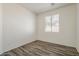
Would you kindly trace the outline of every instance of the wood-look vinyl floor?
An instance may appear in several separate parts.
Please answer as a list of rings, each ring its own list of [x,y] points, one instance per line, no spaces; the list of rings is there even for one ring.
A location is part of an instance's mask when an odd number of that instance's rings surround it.
[[[2,56],[79,56],[79,54],[76,49],[76,48],[65,46],[57,44],[46,42],[37,40],[35,41],[20,47],[14,49],[6,52],[1,55]]]

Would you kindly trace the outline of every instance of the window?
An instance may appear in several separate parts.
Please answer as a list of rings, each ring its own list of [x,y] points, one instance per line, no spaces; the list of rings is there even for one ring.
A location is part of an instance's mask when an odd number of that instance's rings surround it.
[[[50,16],[46,16],[45,19],[45,32],[59,32],[59,14],[57,14]]]

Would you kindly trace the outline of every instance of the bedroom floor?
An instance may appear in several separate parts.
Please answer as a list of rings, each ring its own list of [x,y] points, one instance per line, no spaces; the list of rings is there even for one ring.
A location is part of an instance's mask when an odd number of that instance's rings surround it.
[[[61,45],[47,42],[42,41],[38,40],[35,41],[30,43],[22,46],[9,51],[2,54],[1,56],[79,56],[79,54],[75,48]]]

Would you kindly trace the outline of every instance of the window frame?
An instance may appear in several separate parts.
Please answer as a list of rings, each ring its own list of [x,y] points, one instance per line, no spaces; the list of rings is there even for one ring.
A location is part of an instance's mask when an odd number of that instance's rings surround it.
[[[60,15],[58,14],[53,14],[55,15],[50,15],[51,19],[50,17],[51,22],[51,26],[50,24],[51,30],[50,31],[46,31],[46,25],[47,27],[46,22],[46,18],[45,19],[45,32],[55,32],[59,32],[59,26],[60,25],[58,25],[58,29],[56,27],[55,29],[57,29],[56,31],[53,31],[54,29],[52,31],[53,24],[52,26],[53,17],[52,19],[53,16],[58,16],[58,24],[60,24],[59,23],[60,19]],[[49,17],[50,16],[45,16],[45,17]]]

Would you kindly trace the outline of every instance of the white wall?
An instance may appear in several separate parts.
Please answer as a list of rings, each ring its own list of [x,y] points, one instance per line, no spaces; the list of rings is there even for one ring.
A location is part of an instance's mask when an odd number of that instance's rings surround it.
[[[79,53],[79,4],[77,4],[77,49]]]
[[[2,52],[2,4],[0,4],[0,55]]]
[[[50,42],[59,44],[64,45],[75,47],[76,45],[76,5],[74,4],[72,5],[66,6],[58,9],[46,12],[38,15],[38,25],[37,28],[38,26],[37,32],[38,30],[38,40],[41,40]],[[57,12],[60,16],[60,31],[61,32],[57,33],[52,32],[54,33],[48,33],[44,32],[45,22],[44,17],[48,15],[50,15],[57,14]]]
[[[13,4],[3,4],[3,50],[4,52],[12,49],[20,46],[28,43],[35,40],[35,14],[31,12],[23,7],[19,6],[21,5]]]

